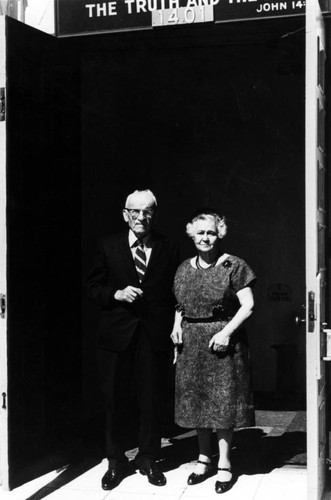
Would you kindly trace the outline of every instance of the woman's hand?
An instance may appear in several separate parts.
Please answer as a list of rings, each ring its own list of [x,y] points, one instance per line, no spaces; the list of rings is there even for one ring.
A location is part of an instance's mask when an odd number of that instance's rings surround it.
[[[240,304],[240,307],[235,315],[223,329],[212,337],[209,344],[209,348],[212,348],[214,351],[221,352],[225,351],[228,347],[230,339],[232,333],[238,329],[247,318],[249,318],[252,313],[254,305],[254,300],[251,288],[250,287],[246,287],[237,292],[237,296]]]
[[[182,344],[182,327],[181,325],[183,316],[181,312],[177,310],[176,309],[173,329],[171,334],[170,337],[175,346],[174,351],[174,357],[173,364],[175,364],[177,360],[178,352],[178,346]]]
[[[225,351],[228,347],[230,339],[230,334],[225,331],[225,329],[219,332],[212,337],[209,343],[209,348],[212,349],[217,352],[221,352]]]
[[[173,364],[177,364],[176,363],[178,355],[178,346],[182,344],[182,329],[181,325],[177,324],[178,325],[175,324],[172,332],[170,336],[175,346],[174,351],[174,355]]]
[[[175,325],[172,332],[170,336],[173,343],[176,345],[182,344],[182,327],[179,325]]]

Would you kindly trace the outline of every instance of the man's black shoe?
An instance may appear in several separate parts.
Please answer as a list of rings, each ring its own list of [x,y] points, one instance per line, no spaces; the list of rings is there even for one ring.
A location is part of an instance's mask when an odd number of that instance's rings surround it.
[[[155,463],[153,463],[140,468],[139,470],[142,475],[146,475],[148,479],[149,483],[150,483],[156,486],[162,486],[166,484],[166,478],[162,472],[158,469]]]
[[[122,480],[128,475],[129,475],[128,471],[126,467],[122,465],[123,466],[116,465],[115,467],[111,468],[109,468],[103,477],[101,483],[102,488],[105,490],[110,490],[114,488],[119,485]]]

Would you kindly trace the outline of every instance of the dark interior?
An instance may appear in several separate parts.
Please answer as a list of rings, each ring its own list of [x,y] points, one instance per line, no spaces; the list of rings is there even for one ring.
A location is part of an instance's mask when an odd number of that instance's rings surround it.
[[[295,18],[111,34],[57,40],[8,18],[8,304],[8,332],[10,420],[10,459],[14,465],[10,485],[16,485],[36,474],[69,462],[83,446],[102,413],[94,356],[94,334],[98,311],[85,300],[84,285],[98,236],[125,228],[120,214],[126,195],[135,189],[148,187],[156,193],[160,207],[158,229],[180,240],[183,258],[193,254],[193,246],[185,236],[185,225],[194,209],[210,204],[227,215],[230,230],[223,249],[245,259],[257,273],[256,313],[248,325],[251,347],[253,384],[258,408],[305,409],[305,327],[297,327],[294,320],[305,300],[304,223],[304,18]]]

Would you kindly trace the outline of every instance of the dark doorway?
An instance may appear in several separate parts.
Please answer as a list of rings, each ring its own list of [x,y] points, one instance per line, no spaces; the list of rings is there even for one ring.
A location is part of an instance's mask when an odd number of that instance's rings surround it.
[[[197,206],[212,205],[222,210],[230,222],[225,250],[247,260],[259,277],[256,293],[257,310],[249,325],[254,385],[259,409],[304,409],[305,379],[305,332],[293,322],[305,298],[304,270],[304,20],[296,18],[132,33],[103,35],[57,40],[8,19],[9,74],[8,99],[8,209],[9,357],[10,443],[13,486],[67,459],[81,439],[81,424],[87,425],[102,412],[94,358],[94,332],[98,313],[84,298],[84,279],[90,267],[97,237],[122,228],[121,211],[125,196],[134,189],[148,187],[155,192],[160,206],[159,229],[178,238],[182,245],[183,259],[194,251],[184,234],[188,216]],[[286,367],[290,377],[282,377]]]
[[[183,258],[192,254],[193,248],[184,233],[187,219],[197,206],[212,205],[224,212],[229,219],[229,233],[224,249],[247,260],[256,271],[259,278],[256,290],[257,310],[249,326],[252,351],[253,378],[257,403],[262,408],[290,410],[305,409],[305,330],[295,325],[295,316],[299,314],[305,297],[304,266],[304,36],[303,21],[282,21],[260,23],[254,30],[252,23],[163,31],[96,38],[84,44],[82,59],[82,177],[83,267],[88,269],[97,236],[121,228],[121,210],[126,194],[137,187],[150,187],[160,200],[159,229],[176,236],[182,242]],[[84,333],[87,344],[92,346],[96,312],[88,304],[84,310]],[[86,388],[93,383],[91,363],[86,359]]]

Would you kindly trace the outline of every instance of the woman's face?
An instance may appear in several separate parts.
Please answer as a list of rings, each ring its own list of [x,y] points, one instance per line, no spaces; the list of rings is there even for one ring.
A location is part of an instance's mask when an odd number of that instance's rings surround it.
[[[194,233],[193,240],[198,252],[209,252],[217,250],[218,240],[218,233],[214,218],[212,217],[209,218],[205,220],[199,220],[195,222],[195,228]]]

